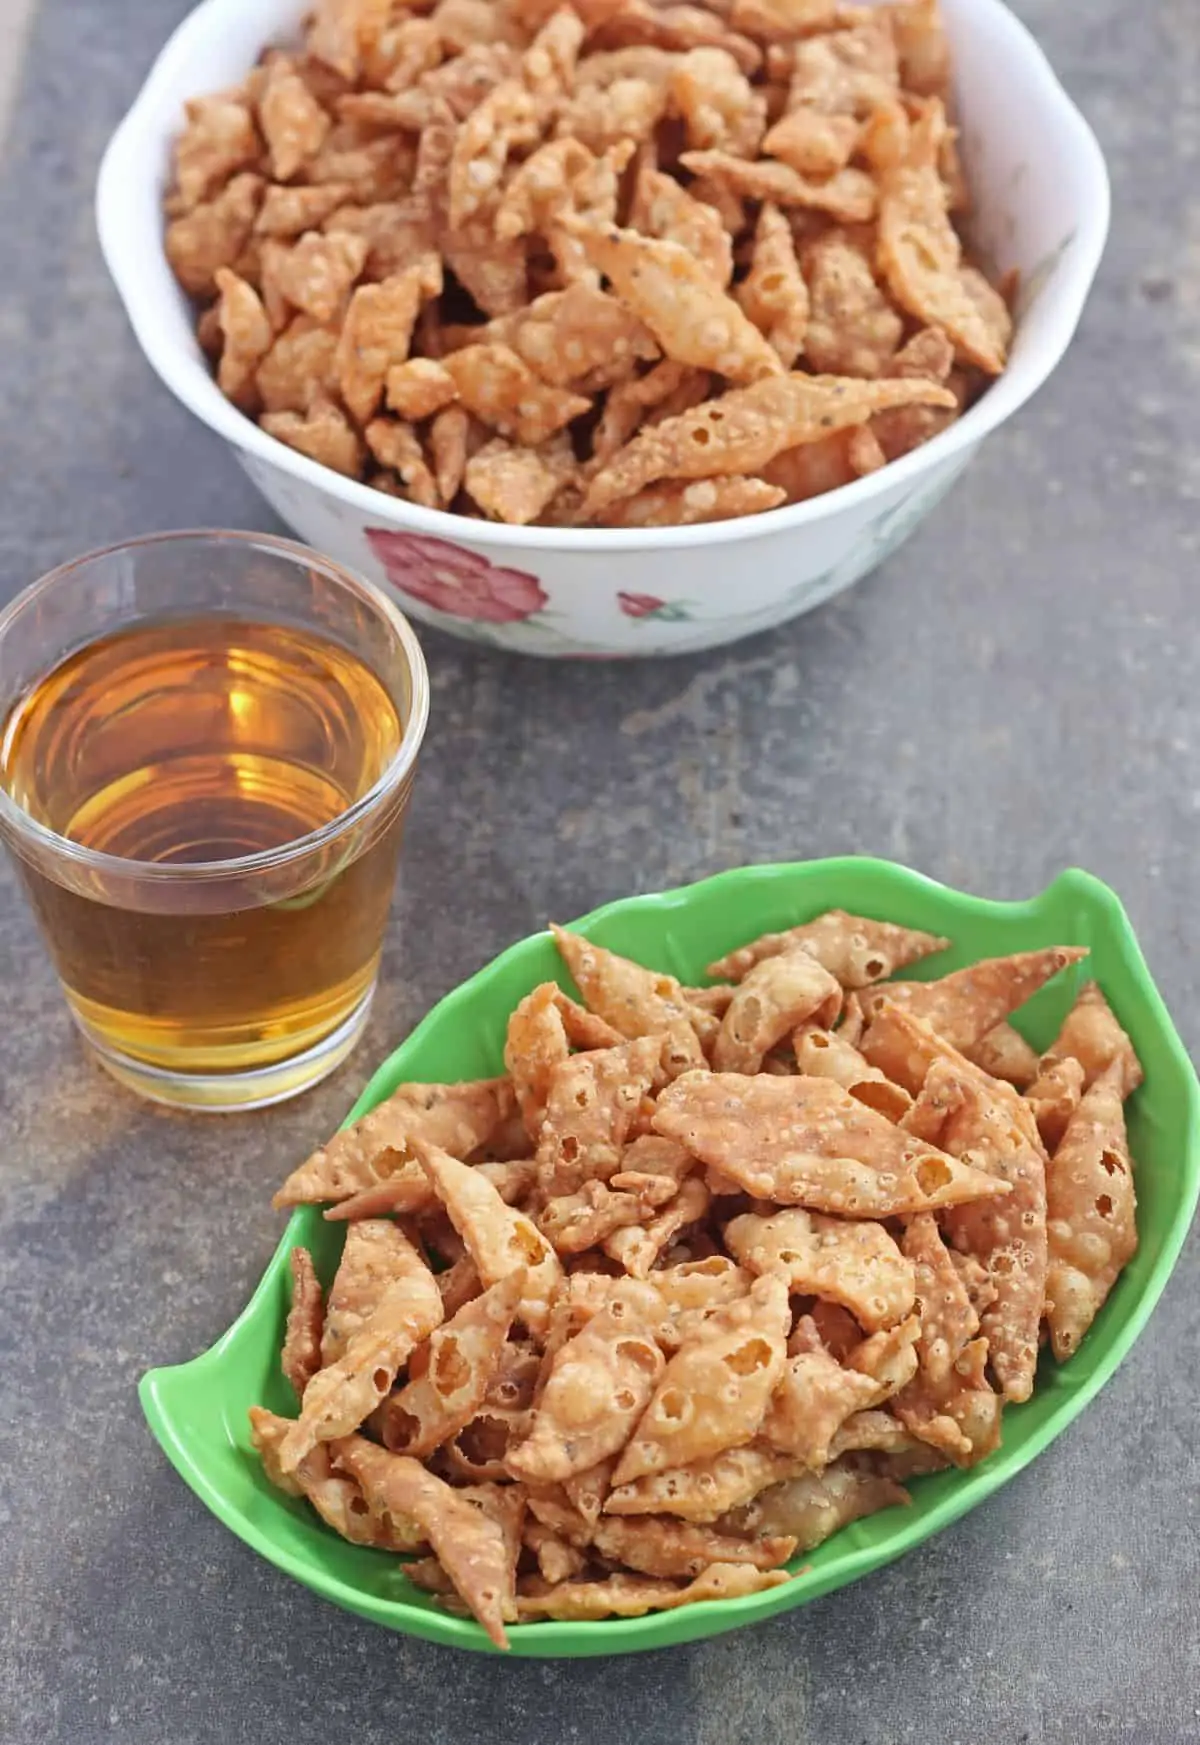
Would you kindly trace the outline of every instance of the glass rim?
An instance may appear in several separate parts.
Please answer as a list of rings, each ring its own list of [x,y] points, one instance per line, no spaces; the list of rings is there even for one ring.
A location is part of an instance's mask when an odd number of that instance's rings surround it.
[[[389,764],[367,791],[326,824],[275,848],[221,860],[165,863],[128,858],[90,849],[40,823],[21,807],[0,782],[0,825],[11,827],[13,834],[76,866],[116,876],[144,878],[165,883],[206,881],[282,869],[329,844],[370,814],[402,784],[412,771],[428,722],[430,692],[427,667],[421,647],[407,618],[376,583],[299,541],[255,531],[218,528],[190,528],[151,533],[94,548],[53,568],[22,589],[0,612],[0,643],[24,610],[82,567],[126,551],[190,541],[225,542],[267,552],[321,572],[328,580],[365,601],[389,624],[403,650],[411,688],[410,706],[397,750]],[[5,721],[13,704],[6,704],[2,715]]]

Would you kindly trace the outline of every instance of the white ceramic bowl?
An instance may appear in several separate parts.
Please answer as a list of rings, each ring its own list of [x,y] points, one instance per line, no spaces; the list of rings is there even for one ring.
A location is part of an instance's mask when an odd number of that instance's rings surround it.
[[[140,344],[154,369],[177,397],[230,445],[273,509],[307,542],[391,588],[408,614],[475,642],[542,655],[638,656],[704,649],[780,624],[849,586],[892,552],[949,488],[982,440],[1022,405],[1049,376],[1071,340],[1103,249],[1109,218],[1109,185],[1099,145],[1030,34],[998,0],[942,0],[953,44],[964,154],[976,202],[975,240],[1001,269],[1018,268],[1023,283],[1009,369],[958,422],[921,448],[869,476],[819,498],[743,520],[670,530],[568,530],[499,526],[412,505],[335,474],[265,434],[221,395],[195,339],[193,315],[163,256],[161,201],[185,98],[238,81],[266,43],[297,31],[305,0],[204,0],[173,34],[107,149],[99,175],[97,213],[102,250]]]

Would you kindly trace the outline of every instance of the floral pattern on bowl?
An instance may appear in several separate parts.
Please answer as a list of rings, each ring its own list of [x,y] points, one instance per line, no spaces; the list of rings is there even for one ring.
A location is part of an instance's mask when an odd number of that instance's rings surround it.
[[[387,529],[365,527],[365,537],[383,567],[388,582],[399,594],[454,617],[493,624],[520,623],[539,613],[549,601],[537,578],[528,572],[500,565],[449,541]]]
[[[619,563],[590,554],[519,552],[523,563],[501,563],[477,546],[362,521],[350,505],[301,499],[288,475],[244,453],[243,463],[272,505],[312,543],[390,589],[407,615],[480,646],[552,658],[598,659],[695,652],[770,629],[829,600],[893,554],[953,484],[975,450],[948,457],[933,473],[839,517],[822,539],[799,543],[784,530],[763,533],[752,543],[729,541],[680,551],[667,563],[661,554],[628,552]]]

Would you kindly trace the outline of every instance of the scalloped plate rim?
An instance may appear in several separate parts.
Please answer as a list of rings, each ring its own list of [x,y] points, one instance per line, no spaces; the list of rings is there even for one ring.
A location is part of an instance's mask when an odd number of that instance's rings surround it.
[[[970,1472],[916,1521],[896,1512],[896,1527],[885,1545],[845,1545],[840,1558],[787,1584],[749,1596],[624,1619],[584,1623],[538,1622],[509,1627],[513,1653],[522,1657],[583,1657],[650,1650],[716,1635],[800,1606],[894,1561],[986,1500],[1050,1446],[1112,1377],[1143,1330],[1176,1264],[1200,1195],[1200,1082],[1150,972],[1122,902],[1107,884],[1079,867],[1068,867],[1031,898],[1001,901],[962,891],[900,864],[872,856],[851,855],[802,861],[757,863],[724,871],[682,886],[614,899],[569,925],[588,932],[636,907],[678,908],[724,886],[775,882],[792,875],[835,877],[852,868],[870,868],[901,885],[971,914],[1016,920],[1033,916],[1064,889],[1103,913],[1187,1089],[1187,1107],[1181,1120],[1190,1134],[1180,1169],[1180,1196],[1156,1261],[1131,1309],[1093,1365],[1063,1391],[1050,1419],[1017,1447],[1008,1446]],[[246,1306],[212,1346],[185,1363],[148,1369],[137,1386],[146,1422],[171,1464],[203,1504],[244,1543],[323,1598],[386,1628],[459,1649],[496,1653],[477,1623],[407,1602],[363,1592],[275,1543],[270,1534],[245,1516],[197,1464],[186,1439],[177,1434],[166,1395],[186,1377],[220,1369],[223,1358],[278,1285],[304,1209],[295,1209]],[[387,1078],[400,1058],[546,934],[537,932],[515,941],[442,996],[374,1072],[343,1122],[346,1126],[381,1100]],[[1056,1374],[1065,1383],[1086,1347]]]

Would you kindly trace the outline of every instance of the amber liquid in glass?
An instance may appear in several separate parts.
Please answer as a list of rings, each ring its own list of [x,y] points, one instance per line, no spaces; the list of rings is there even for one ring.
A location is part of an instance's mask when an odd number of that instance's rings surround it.
[[[18,702],[5,720],[0,748],[0,780],[27,813],[73,843],[128,861],[205,865],[281,847],[329,824],[371,789],[395,758],[404,725],[383,684],[357,657],[308,630],[209,615],[146,623],[94,643],[64,661]],[[275,901],[281,878],[266,886],[257,875],[171,887],[168,912],[148,912],[113,902],[102,872],[80,873],[81,889],[69,889],[25,862],[20,866],[70,1000],[86,1029],[104,1046],[167,1071],[242,1072],[288,1058],[331,1034],[358,1006],[374,982],[400,842],[404,804],[396,804],[360,854],[336,841],[316,856],[310,885]]]

